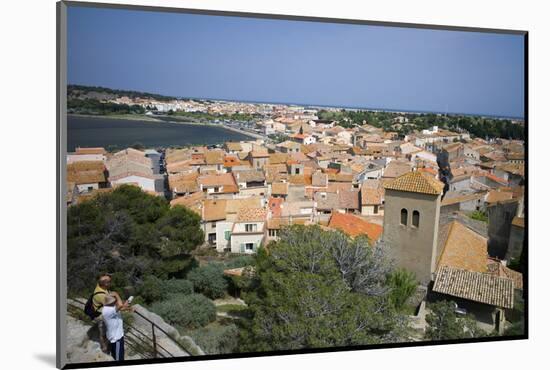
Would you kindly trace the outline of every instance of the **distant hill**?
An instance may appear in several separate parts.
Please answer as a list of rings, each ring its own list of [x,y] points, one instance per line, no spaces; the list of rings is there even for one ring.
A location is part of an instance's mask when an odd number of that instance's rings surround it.
[[[169,101],[177,99],[176,97],[168,96],[157,94],[136,91],[128,90],[113,89],[104,87],[96,86],[68,85],[67,92],[68,99],[90,99],[103,100],[114,99],[118,97],[126,96],[130,98],[148,98],[155,99],[159,101]]]

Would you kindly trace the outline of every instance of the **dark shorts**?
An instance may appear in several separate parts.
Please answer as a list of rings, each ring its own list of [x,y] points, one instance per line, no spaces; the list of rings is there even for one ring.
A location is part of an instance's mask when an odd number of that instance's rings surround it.
[[[117,341],[113,343],[110,343],[111,349],[111,354],[115,361],[123,361],[124,359],[124,336]]]

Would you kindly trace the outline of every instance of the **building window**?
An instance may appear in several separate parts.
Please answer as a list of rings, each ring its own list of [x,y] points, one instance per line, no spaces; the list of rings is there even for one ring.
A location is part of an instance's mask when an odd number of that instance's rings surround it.
[[[225,240],[229,241],[231,237],[231,231],[229,230],[227,230],[224,232]]]
[[[298,175],[300,174],[300,169],[299,168],[295,168],[295,174]]]
[[[268,232],[269,232],[269,236],[272,237],[276,237],[278,233],[278,230],[276,229],[269,229]]]
[[[378,214],[378,205],[374,205],[374,209],[373,212],[374,214]]]
[[[245,250],[248,251],[253,251],[254,249],[254,243],[246,243],[245,246]]]
[[[253,232],[257,231],[257,224],[245,224],[245,231],[248,232]]]
[[[420,214],[419,216],[419,211],[415,210],[414,209],[412,216],[412,224],[413,226],[418,228],[419,226],[419,220]]]
[[[408,212],[407,210],[403,208],[401,211],[401,224],[406,226],[407,224],[408,216]]]

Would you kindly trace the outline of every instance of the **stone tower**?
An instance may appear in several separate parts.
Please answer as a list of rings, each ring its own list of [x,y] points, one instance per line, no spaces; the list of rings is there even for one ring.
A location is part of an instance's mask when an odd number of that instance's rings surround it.
[[[390,255],[395,261],[398,267],[402,267],[416,274],[417,279],[421,285],[426,286],[430,283],[436,264],[439,217],[441,196],[444,184],[425,173],[415,171],[404,174],[385,185],[384,231],[383,240],[389,247]]]

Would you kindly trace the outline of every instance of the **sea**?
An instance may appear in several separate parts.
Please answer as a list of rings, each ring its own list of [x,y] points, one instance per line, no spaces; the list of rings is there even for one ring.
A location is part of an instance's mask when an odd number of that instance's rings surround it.
[[[77,147],[103,147],[109,150],[115,150],[127,148],[138,143],[147,148],[174,147],[194,145],[213,145],[231,141],[252,140],[249,136],[214,125],[200,125],[189,123],[155,122],[142,120],[111,118],[103,116],[94,117],[88,116],[68,115],[67,124],[67,151],[72,152]]]

